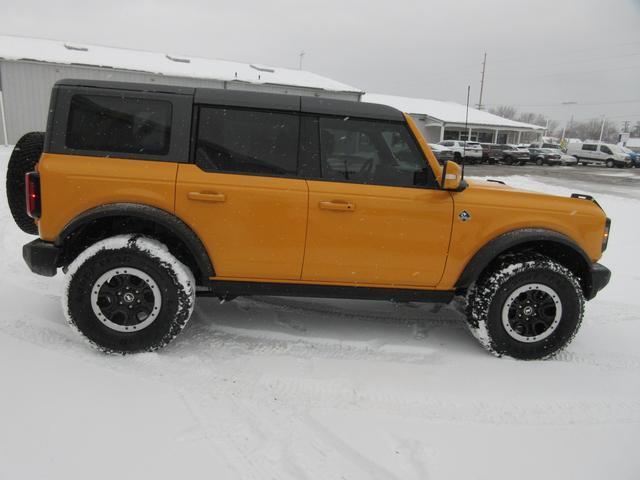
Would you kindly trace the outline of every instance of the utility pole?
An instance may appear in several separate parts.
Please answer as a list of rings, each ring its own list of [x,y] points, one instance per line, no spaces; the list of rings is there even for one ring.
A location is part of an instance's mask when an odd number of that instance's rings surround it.
[[[482,104],[483,90],[485,76],[486,64],[486,59],[487,55],[485,51],[482,66],[483,64],[482,72],[480,88],[479,96],[478,109],[483,111],[484,105]]]
[[[299,54],[299,70],[302,70],[303,61],[303,57],[304,57],[306,53],[303,51],[302,50]]]
[[[560,103],[565,106],[570,106],[577,105],[578,102],[572,101],[569,101]],[[567,128],[567,124],[566,122],[563,128],[561,141],[564,141]],[[573,115],[572,113],[571,118],[569,125],[571,127],[573,123]]]
[[[599,144],[602,143],[602,139],[604,131],[604,128],[606,120],[604,115],[603,114],[602,120],[601,131],[600,133]]]

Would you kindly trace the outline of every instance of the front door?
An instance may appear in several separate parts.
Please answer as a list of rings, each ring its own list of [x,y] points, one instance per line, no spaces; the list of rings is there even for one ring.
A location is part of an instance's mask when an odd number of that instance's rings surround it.
[[[307,239],[302,279],[306,281],[394,287],[431,287],[437,285],[443,273],[447,256],[452,223],[453,203],[450,193],[435,188],[435,180],[417,143],[404,123],[325,117],[319,121],[321,180],[309,180],[309,215]]]
[[[201,238],[213,262],[217,279],[268,280],[300,280],[307,223],[308,193],[306,180],[296,178],[299,128],[299,115],[295,113],[277,112],[217,107],[200,107],[195,157],[195,164],[180,164],[176,187],[176,212]]]

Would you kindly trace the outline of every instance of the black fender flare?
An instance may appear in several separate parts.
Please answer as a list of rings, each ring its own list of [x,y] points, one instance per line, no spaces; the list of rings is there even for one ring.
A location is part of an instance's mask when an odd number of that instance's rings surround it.
[[[587,296],[591,288],[591,280],[590,269],[592,262],[584,250],[569,237],[561,233],[551,230],[539,228],[524,228],[510,231],[500,235],[487,243],[470,259],[455,285],[457,290],[463,290],[469,287],[480,275],[491,262],[500,255],[510,250],[528,246],[544,251],[547,246],[558,245],[565,253],[572,252],[571,260],[580,272],[582,285]]]
[[[180,239],[189,250],[199,269],[204,280],[216,275],[213,264],[203,243],[196,233],[185,223],[175,215],[159,208],[143,204],[125,203],[115,203],[102,205],[83,212],[68,222],[53,242],[57,247],[63,247],[65,242],[83,227],[93,221],[111,217],[130,217],[151,221],[163,227]]]

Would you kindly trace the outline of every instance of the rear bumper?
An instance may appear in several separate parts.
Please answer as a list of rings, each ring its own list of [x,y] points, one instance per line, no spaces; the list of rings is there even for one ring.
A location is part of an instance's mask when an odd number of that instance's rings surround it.
[[[591,281],[589,287],[585,293],[586,299],[589,300],[593,299],[600,290],[601,290],[609,283],[611,275],[611,271],[604,266],[598,263],[593,263],[590,269],[590,273]]]
[[[60,249],[51,243],[46,242],[42,240],[38,239],[23,245],[23,257],[27,265],[32,272],[40,275],[52,277],[56,275],[60,253]]]

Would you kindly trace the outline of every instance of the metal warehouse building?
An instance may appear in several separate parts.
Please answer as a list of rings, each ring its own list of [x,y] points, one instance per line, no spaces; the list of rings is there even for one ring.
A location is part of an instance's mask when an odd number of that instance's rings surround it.
[[[458,103],[427,99],[366,93],[361,100],[368,102],[387,104],[411,115],[418,125],[428,142],[436,143],[445,140],[468,140],[486,143],[515,144],[526,142],[539,141],[546,127],[514,121],[477,109],[469,108],[468,115],[468,122],[466,126],[466,106]]]
[[[0,88],[2,92],[0,118],[0,134],[4,143],[14,144],[25,133],[31,131],[44,131],[52,86],[57,80],[68,78],[123,81],[258,91],[312,96],[359,101],[363,92],[359,89],[307,71],[281,68],[227,61],[107,47],[75,44],[49,40],[0,35]]]

